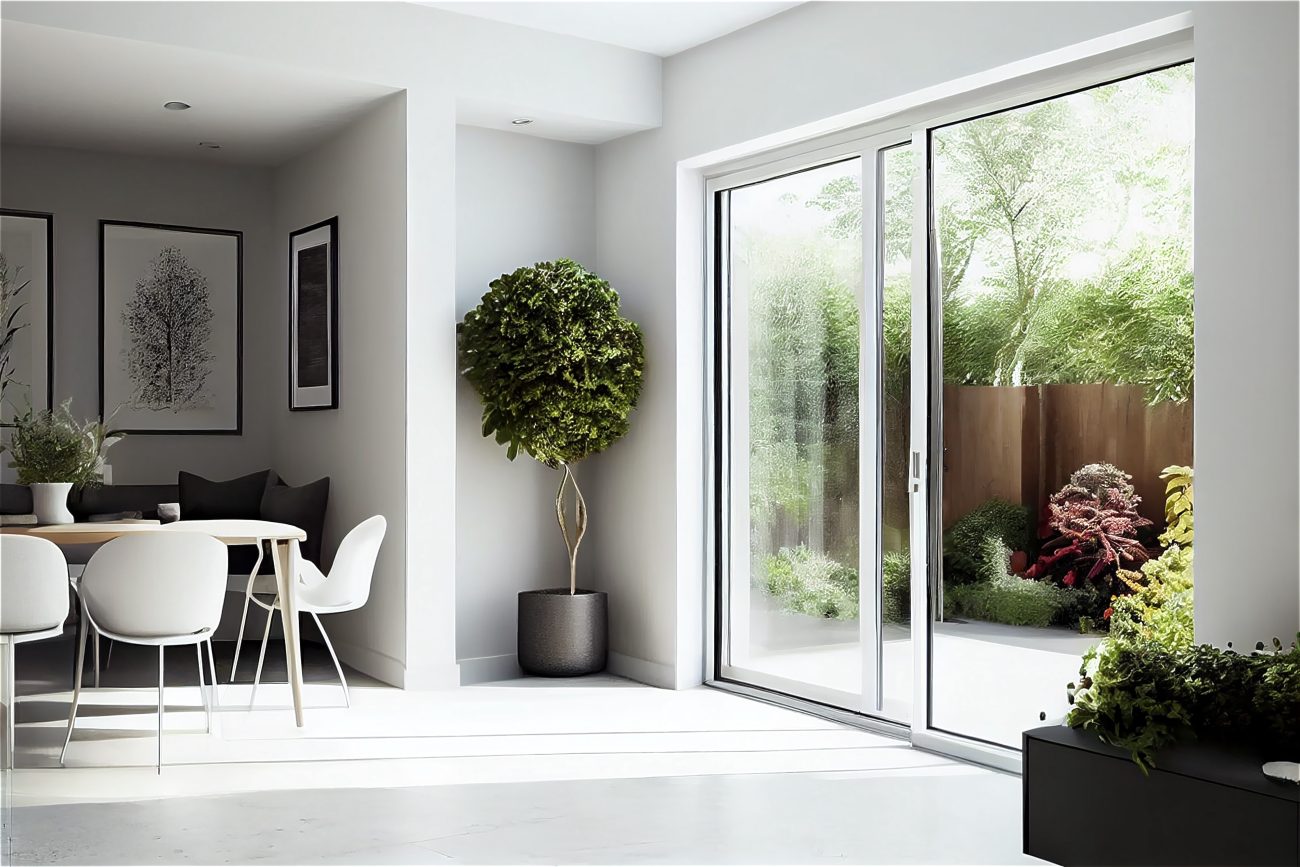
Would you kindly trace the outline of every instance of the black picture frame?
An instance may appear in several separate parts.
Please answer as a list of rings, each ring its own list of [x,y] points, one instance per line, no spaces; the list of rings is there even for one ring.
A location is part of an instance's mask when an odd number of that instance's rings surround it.
[[[288,407],[291,412],[306,412],[338,409],[340,404],[339,297],[339,223],[337,215],[291,232],[288,237],[287,298],[288,328],[287,365]],[[315,385],[301,385],[297,376],[302,359],[300,348],[302,336],[300,329],[303,323],[300,266],[305,263],[300,254],[315,250],[321,246],[327,246],[323,258],[319,257],[316,265],[325,264],[325,297],[322,309],[328,320],[327,328],[316,330],[316,341],[324,337],[324,349],[328,357],[324,366],[328,374],[328,383]],[[313,236],[320,242],[299,248],[298,243],[306,243],[307,236]]]
[[[106,232],[111,227],[124,227],[174,233],[185,233],[229,237],[235,240],[235,278],[234,282],[235,306],[235,380],[234,427],[150,428],[134,427],[127,424],[115,424],[114,428],[130,435],[165,435],[170,436],[189,435],[242,436],[243,405],[243,231],[135,221],[100,219],[99,224],[99,295],[98,306],[99,328],[99,412],[101,419],[105,418],[106,402],[106,270]]]
[[[5,216],[41,220],[45,222],[46,240],[46,298],[45,302],[46,318],[46,382],[45,397],[47,409],[54,409],[55,349],[56,284],[55,279],[55,245],[54,214],[49,212],[7,208],[0,208],[0,216]]]

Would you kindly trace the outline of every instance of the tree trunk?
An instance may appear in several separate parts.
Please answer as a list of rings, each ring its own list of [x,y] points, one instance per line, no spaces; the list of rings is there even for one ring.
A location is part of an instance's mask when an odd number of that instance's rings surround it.
[[[571,596],[576,594],[576,560],[578,549],[587,529],[587,510],[585,501],[572,471],[567,464],[561,464],[564,474],[555,499],[555,504],[557,519],[563,535],[569,559],[570,587]],[[568,524],[564,500],[565,490],[571,483],[574,494],[574,523],[572,535]]]

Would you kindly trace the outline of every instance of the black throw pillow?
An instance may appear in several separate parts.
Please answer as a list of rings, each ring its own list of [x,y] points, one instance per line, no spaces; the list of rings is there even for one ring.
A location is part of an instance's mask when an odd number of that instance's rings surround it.
[[[183,471],[178,473],[180,516],[182,520],[244,519],[256,519],[260,513],[262,496],[269,482],[271,470],[264,470],[226,481],[212,481],[197,475]]]
[[[306,485],[296,487],[279,482],[267,486],[261,499],[260,517],[264,520],[289,524],[305,531],[308,539],[301,545],[301,553],[304,558],[319,566],[322,546],[322,537],[329,494],[330,478],[325,477]]]

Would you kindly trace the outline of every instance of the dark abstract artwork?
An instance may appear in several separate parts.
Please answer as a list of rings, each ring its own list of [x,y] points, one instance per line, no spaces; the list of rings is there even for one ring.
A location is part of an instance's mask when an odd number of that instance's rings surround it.
[[[291,411],[330,410],[339,407],[339,352],[338,291],[339,257],[338,218],[335,217],[290,233],[289,238],[289,407]]]
[[[297,367],[297,387],[328,386],[330,377],[329,294],[328,245],[321,244],[299,250],[297,256]]]
[[[130,399],[133,406],[155,410],[177,411],[208,405],[211,397],[204,388],[212,372],[213,355],[208,346],[212,333],[213,314],[207,278],[191,264],[177,247],[165,247],[154,259],[147,274],[136,283],[135,290],[122,312],[123,325],[127,334],[125,361],[132,388]]]

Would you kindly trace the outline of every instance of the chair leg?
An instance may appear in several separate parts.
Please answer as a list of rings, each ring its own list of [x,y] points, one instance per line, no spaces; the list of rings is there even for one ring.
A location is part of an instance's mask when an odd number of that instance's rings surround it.
[[[108,647],[104,663],[104,669],[106,670],[111,667],[111,659],[115,643],[111,638],[108,642]]]
[[[262,670],[273,618],[278,608],[273,602],[271,610],[267,610],[266,623],[253,685],[250,695],[249,708],[251,710],[254,704],[255,695],[260,683],[260,677]],[[278,602],[278,598],[274,601]]]
[[[83,677],[88,625],[88,619],[83,602],[79,627],[79,646],[74,681],[73,695],[65,740],[60,756],[60,765],[63,766],[66,753],[72,735],[79,703],[79,698]]]
[[[335,665],[342,687],[345,700],[345,707],[350,708],[350,700],[349,691],[341,664],[320,619],[314,610],[311,614],[321,634],[327,648]]]
[[[94,673],[94,686],[96,689],[100,688],[100,635],[96,630],[93,637]]]
[[[165,647],[160,645],[158,649],[158,697],[157,720],[157,774],[161,774],[163,722],[165,704],[164,695],[164,665]]]
[[[14,680],[15,676],[14,663],[15,643],[7,636],[0,636],[0,705],[3,705],[4,721],[3,741],[0,745],[0,771],[8,771],[14,767],[15,735],[16,692]]]
[[[218,680],[212,641],[210,637],[206,642],[209,665],[212,673],[211,686],[211,697],[210,702],[214,709],[220,709],[219,695],[217,687]]]
[[[204,670],[204,662],[201,642],[195,644],[196,656],[198,665],[199,685],[201,700],[205,709],[206,721],[206,733],[211,734],[212,713],[205,681]]]
[[[230,675],[228,682],[233,684],[238,663],[244,635],[249,605],[255,580],[258,574],[263,557],[263,547],[260,542],[257,547],[258,551],[257,559],[251,572],[246,590],[234,658]],[[215,683],[215,669],[214,671],[214,685]]]

